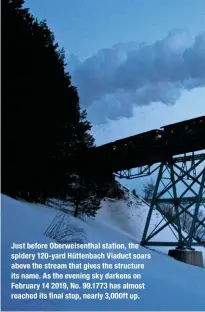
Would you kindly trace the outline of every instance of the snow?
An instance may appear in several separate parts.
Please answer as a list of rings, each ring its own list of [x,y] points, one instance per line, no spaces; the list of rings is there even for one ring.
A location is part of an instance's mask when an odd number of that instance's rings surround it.
[[[55,241],[44,235],[46,230],[59,213],[55,208],[39,205],[30,204],[12,199],[2,194],[2,299],[2,310],[24,310],[29,311],[39,310],[43,311],[62,310],[128,310],[159,310],[163,311],[168,310],[185,310],[189,311],[194,310],[205,310],[205,289],[204,291],[205,271],[203,268],[195,267],[175,260],[167,256],[167,248],[160,247],[156,247],[156,251],[141,247],[137,250],[138,254],[151,254],[151,260],[135,260],[135,263],[145,263],[145,269],[141,272],[144,279],[140,282],[135,280],[111,280],[110,283],[139,283],[144,282],[146,287],[142,290],[125,290],[129,293],[139,293],[140,299],[135,301],[131,300],[80,300],[10,300],[11,266],[11,246],[14,242],[18,244],[24,242],[35,243],[35,242],[48,244]],[[105,199],[102,203],[102,207],[99,211],[95,219],[87,218],[83,220],[75,218],[68,214],[61,212],[64,226],[70,229],[71,236],[67,238],[75,241],[98,243],[114,243],[124,244],[140,242],[149,207],[139,199],[136,198],[131,192],[127,191],[125,200],[117,200]],[[172,241],[176,239],[173,233],[169,228],[165,228],[161,234],[157,237],[167,241]],[[153,215],[152,222],[152,227],[158,222],[160,217],[157,212]],[[126,264],[130,263],[130,260],[106,260],[107,263],[113,263],[120,262]],[[64,263],[64,260],[55,260],[51,263]],[[29,260],[21,260],[20,263],[30,263]],[[128,270],[121,270],[117,273],[128,273]],[[129,270],[130,273],[140,273],[135,270]],[[137,251],[135,250],[129,250],[133,255]],[[97,260],[99,264],[106,261],[103,260]],[[41,273],[37,269],[30,272]],[[90,263],[96,263],[96,260],[89,260]],[[21,282],[21,280],[12,280],[16,283]],[[29,280],[28,283],[36,282],[36,280]],[[54,253],[54,250],[48,250],[48,253]],[[98,273],[104,273],[100,270],[94,270]],[[205,248],[197,248],[203,251],[203,256]],[[70,268],[69,273],[76,272]],[[80,260],[74,260],[75,263],[80,263]],[[66,250],[61,250],[57,252],[63,253]],[[109,252],[119,252],[114,249]],[[114,269],[109,273],[116,273]],[[53,273],[49,269],[46,273]],[[88,269],[85,273],[92,273]],[[103,279],[102,282],[108,282],[108,280]],[[102,294],[107,290],[101,290]],[[99,292],[97,289],[92,292]],[[91,305],[87,304],[90,301]]]
[[[125,199],[116,201],[117,200],[109,199],[103,202],[103,209],[100,210],[96,219],[100,222],[102,220],[106,220],[105,223],[110,225],[126,234],[130,233],[129,234],[140,243],[142,237],[147,216],[149,209],[149,207],[144,200],[139,197],[138,198],[134,195],[128,189],[123,186],[122,188],[125,192]],[[175,242],[177,241],[176,237],[177,235],[173,228],[166,226],[163,230],[153,237],[151,241],[160,241]],[[161,214],[154,209],[148,232],[151,233],[156,227],[160,222],[160,227],[164,225],[166,221],[162,220]],[[155,247],[150,248],[159,252],[167,254],[170,248],[171,247]],[[205,248],[201,247],[194,248],[198,251],[202,251],[203,255],[204,263],[205,265]],[[182,231],[182,233],[186,238],[187,234]]]

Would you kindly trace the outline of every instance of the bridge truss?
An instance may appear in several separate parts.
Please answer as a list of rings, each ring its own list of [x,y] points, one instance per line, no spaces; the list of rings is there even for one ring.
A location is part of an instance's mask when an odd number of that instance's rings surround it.
[[[158,174],[152,199],[145,226],[141,244],[144,246],[175,246],[181,249],[193,249],[193,246],[205,246],[205,153],[200,153],[196,154],[194,152],[190,155],[185,154],[179,157],[173,157],[157,165],[144,166],[137,169],[137,173],[132,170],[122,171],[116,174],[117,177],[131,179],[144,176],[149,175],[158,170]],[[163,241],[161,232],[167,227],[171,228],[176,240],[175,242],[171,241]],[[158,224],[153,225],[152,216],[158,211],[162,217]]]
[[[205,152],[205,115],[192,119],[169,125],[156,129],[95,147],[78,151],[66,161],[68,172],[80,173],[97,180],[109,182],[113,180],[113,174],[119,178],[133,179],[139,177],[147,176],[158,171],[154,192],[147,218],[141,243],[145,246],[175,246],[179,248],[191,249],[197,245],[205,245]],[[162,236],[162,232],[166,227],[170,227],[176,238],[176,242],[170,241],[163,241]],[[162,215],[162,220],[157,224],[153,225],[153,220],[152,216],[156,213]],[[137,168],[134,170],[123,170],[129,168]]]

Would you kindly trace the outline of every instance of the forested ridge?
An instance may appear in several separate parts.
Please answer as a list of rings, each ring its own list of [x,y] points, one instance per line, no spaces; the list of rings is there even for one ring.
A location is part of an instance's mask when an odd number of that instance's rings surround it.
[[[14,198],[19,197],[29,201],[45,203],[47,198],[64,198],[69,195],[74,203],[78,203],[75,209],[79,210],[79,203],[87,199],[91,200],[92,211],[100,206],[97,184],[93,181],[88,181],[82,176],[77,176],[70,173],[66,163],[74,152],[89,148],[94,146],[94,138],[90,135],[91,125],[87,119],[86,111],[81,109],[77,89],[71,82],[71,76],[66,71],[65,52],[56,41],[54,35],[48,26],[46,21],[39,21],[31,14],[30,10],[24,7],[24,0],[4,0],[2,7],[2,61],[3,65],[2,76],[3,83],[2,88],[2,192]],[[88,211],[91,204],[85,206]]]

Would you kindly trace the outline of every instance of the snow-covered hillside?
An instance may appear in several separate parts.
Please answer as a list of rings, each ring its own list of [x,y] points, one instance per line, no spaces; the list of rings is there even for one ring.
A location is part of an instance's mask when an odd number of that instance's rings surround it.
[[[43,311],[62,310],[146,310],[190,310],[205,310],[205,293],[204,289],[205,273],[204,269],[185,264],[177,261],[165,255],[168,250],[160,249],[164,254],[140,247],[137,252],[143,254],[151,254],[151,260],[135,260],[135,263],[145,263],[145,268],[142,274],[146,288],[140,291],[140,299],[135,301],[131,300],[88,300],[85,302],[82,300],[34,300],[26,301],[10,299],[11,267],[10,248],[13,243],[33,242],[44,243],[50,243],[52,239],[44,235],[45,231],[56,218],[57,214],[67,227],[67,232],[71,234],[67,239],[77,241],[99,243],[117,243],[124,244],[140,242],[142,233],[148,210],[148,206],[134,196],[131,192],[127,192],[125,200],[114,200],[108,199],[104,200],[96,218],[82,220],[74,218],[70,215],[61,212],[61,217],[55,208],[39,205],[30,204],[14,200],[2,194],[2,310],[39,310]],[[175,237],[171,230],[168,228],[158,235],[163,235],[163,239],[173,241]],[[152,220],[153,227],[157,223],[160,217],[157,211]],[[112,283],[124,283],[128,280],[112,280]],[[130,260],[121,260],[121,263],[130,263]],[[110,260],[109,263],[120,262],[116,260]],[[130,281],[129,279],[129,283],[136,283],[136,280]],[[121,270],[120,273],[125,273],[127,270]],[[31,260],[24,260],[25,264]],[[135,253],[135,250],[130,250],[131,253]],[[111,274],[116,270],[110,270]],[[137,270],[129,270],[133,273]],[[53,253],[52,249],[47,252]],[[16,283],[22,280],[15,280]],[[34,273],[38,273],[37,269]]]
[[[125,199],[121,200],[117,200],[109,199],[103,202],[103,209],[100,210],[96,218],[98,222],[103,222],[104,219],[107,226],[109,223],[109,225],[121,231],[125,234],[131,235],[133,239],[136,239],[139,243],[142,237],[147,216],[149,209],[148,204],[142,199],[133,195],[131,191],[126,188],[121,186],[125,194]],[[151,241],[159,241],[176,242],[177,233],[175,231],[171,226],[166,227],[154,237]],[[155,210],[152,216],[148,232],[151,233],[160,222],[160,228],[165,222],[160,213]],[[155,250],[163,253],[168,254],[168,250],[172,247],[150,247]],[[201,247],[196,247],[195,249],[203,252],[204,263],[205,265],[205,248]],[[183,233],[186,238],[187,234]]]

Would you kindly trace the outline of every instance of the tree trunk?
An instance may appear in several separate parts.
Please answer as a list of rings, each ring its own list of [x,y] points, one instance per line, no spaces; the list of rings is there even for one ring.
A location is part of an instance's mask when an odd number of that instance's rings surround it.
[[[80,203],[76,202],[74,214],[74,217],[77,217],[78,215],[79,204]]]
[[[44,206],[46,203],[46,198],[47,200],[46,192],[44,189],[41,193],[41,202]]]

